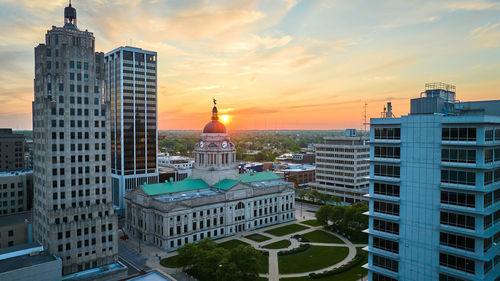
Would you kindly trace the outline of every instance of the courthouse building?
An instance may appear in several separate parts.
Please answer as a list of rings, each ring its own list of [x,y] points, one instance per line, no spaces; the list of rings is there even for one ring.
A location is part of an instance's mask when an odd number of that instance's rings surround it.
[[[191,177],[177,182],[167,182],[156,184],[144,184],[138,189],[126,195],[126,228],[131,235],[169,251],[175,250],[186,243],[194,242],[209,237],[220,237],[250,230],[267,225],[295,220],[293,184],[282,180],[273,172],[263,172],[239,174],[236,159],[236,150],[224,125],[218,121],[217,109],[214,105],[212,112],[212,121],[206,125],[194,150],[195,160]]]

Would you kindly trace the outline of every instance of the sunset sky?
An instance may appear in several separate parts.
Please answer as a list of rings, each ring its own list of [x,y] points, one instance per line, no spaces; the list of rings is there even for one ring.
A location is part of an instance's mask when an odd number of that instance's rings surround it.
[[[135,0],[131,1],[73,0],[79,29],[92,31],[96,38],[96,51],[107,52],[119,46],[129,45],[158,52],[158,129],[201,129],[210,118],[213,97],[217,98],[219,111],[231,117],[228,129],[326,129],[361,128],[363,105],[367,103],[368,117],[379,117],[385,102],[392,101],[395,115],[408,114],[410,98],[419,96],[426,82],[447,82],[457,86],[457,96],[459,100],[500,99],[500,2],[483,0],[473,1],[446,0],[414,1],[388,0],[327,0],[197,1]],[[67,0],[0,0],[0,127],[11,127],[15,129],[31,129],[31,103],[33,98],[34,46],[44,42],[44,35],[52,25],[63,26],[63,12]]]

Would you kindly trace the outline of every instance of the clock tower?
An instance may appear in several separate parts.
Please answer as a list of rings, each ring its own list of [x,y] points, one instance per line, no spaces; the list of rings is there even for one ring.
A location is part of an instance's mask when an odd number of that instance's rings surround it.
[[[219,121],[215,99],[212,111],[212,121],[206,124],[200,137],[199,141],[195,147],[194,152],[195,161],[192,173],[192,179],[201,179],[211,186],[219,182],[224,179],[230,179],[239,180],[238,167],[236,161],[236,150],[234,145],[231,141],[224,124]]]

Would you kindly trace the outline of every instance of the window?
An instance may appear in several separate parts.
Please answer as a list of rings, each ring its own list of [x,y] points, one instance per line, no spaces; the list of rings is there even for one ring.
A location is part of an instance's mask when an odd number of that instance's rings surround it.
[[[381,183],[375,182],[374,185],[374,193],[377,194],[389,196],[399,197],[400,195],[400,186],[396,185]]]
[[[492,129],[486,129],[485,132],[485,141],[493,141],[494,130]]]
[[[373,258],[373,265],[390,270],[396,272],[398,272],[398,261],[387,258],[382,256],[376,255],[374,253]]]
[[[456,256],[443,253],[440,253],[440,265],[469,273],[474,274],[475,272],[475,264],[473,260],[468,259]]]
[[[444,162],[449,162],[468,163],[475,163],[476,161],[476,154],[475,150],[455,149],[451,149],[445,148],[443,149],[442,150],[442,155],[441,160]]]
[[[374,211],[377,212],[392,215],[399,216],[399,205],[397,204],[382,202],[378,201],[374,201]]]
[[[475,195],[466,193],[451,191],[441,191],[441,203],[446,204],[460,206],[475,208]]]
[[[476,128],[442,128],[442,140],[445,141],[476,141]]]
[[[399,243],[394,241],[389,240],[373,236],[373,246],[380,249],[398,254],[399,252]]]
[[[473,252],[475,251],[475,246],[474,242],[475,242],[473,238],[465,237],[466,236],[457,235],[449,233],[441,232],[440,235],[440,244],[446,246]]]
[[[401,131],[401,129],[399,128],[375,128],[375,139],[400,139]]]
[[[397,280],[387,276],[377,273],[373,272],[372,275],[372,280],[375,281],[397,281]]]
[[[468,229],[474,230],[475,228],[475,218],[476,217],[459,214],[449,212],[441,211],[440,218],[440,223],[446,225]]]
[[[400,147],[391,147],[379,146],[375,146],[375,157],[383,158],[387,158],[400,159]]]
[[[461,184],[466,185],[470,185],[474,186],[476,181],[476,177],[475,172],[470,172],[454,170],[447,170],[443,169],[441,172],[441,182],[444,183]]]
[[[374,167],[374,172],[375,176],[379,176],[390,177],[399,178],[400,176],[400,168],[399,166],[391,165],[387,165],[375,164]]]

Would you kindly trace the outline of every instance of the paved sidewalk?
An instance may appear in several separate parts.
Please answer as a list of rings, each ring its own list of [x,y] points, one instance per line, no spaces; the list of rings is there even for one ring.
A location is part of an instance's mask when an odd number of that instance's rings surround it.
[[[260,277],[265,277],[272,281],[277,281],[281,278],[306,276],[312,273],[319,273],[337,268],[351,261],[356,256],[356,247],[363,247],[367,244],[353,244],[345,238],[335,233],[326,230],[321,226],[312,226],[300,223],[305,220],[314,219],[314,214],[304,211],[302,217],[297,216],[297,220],[271,226],[241,233],[215,240],[216,243],[221,243],[235,239],[240,240],[251,245],[256,249],[269,252],[269,273],[265,274],[259,274]],[[338,263],[325,268],[313,271],[293,274],[279,274],[278,261],[278,257],[277,253],[280,251],[293,249],[299,247],[300,243],[295,239],[291,239],[292,235],[303,234],[316,230],[322,230],[331,234],[342,240],[346,244],[314,243],[308,243],[312,245],[336,247],[348,247],[349,251],[348,255],[345,259]],[[146,265],[151,268],[161,270],[170,274],[179,280],[192,280],[195,279],[183,273],[181,269],[169,268],[164,267],[159,264],[160,259],[177,255],[176,251],[168,253],[165,250],[152,246],[145,245],[141,242],[141,253],[147,258]],[[282,236],[275,236],[265,232],[270,229],[279,228],[288,225],[298,223],[310,228]],[[261,247],[284,239],[292,241],[288,248],[276,249],[266,249]],[[259,234],[272,238],[266,241],[258,242],[243,237],[252,234]],[[133,249],[139,250],[138,240],[130,239],[123,242]]]

